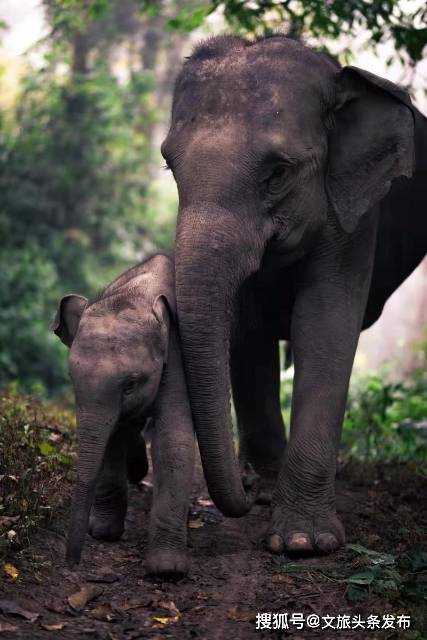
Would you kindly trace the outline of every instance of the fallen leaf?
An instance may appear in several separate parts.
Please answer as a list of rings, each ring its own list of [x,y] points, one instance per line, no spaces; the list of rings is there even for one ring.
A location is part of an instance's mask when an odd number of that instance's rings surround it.
[[[157,616],[153,617],[154,621],[162,625],[166,625],[168,624],[177,622],[180,618],[182,614],[181,613],[173,601],[160,601],[156,603],[156,607],[163,609],[167,611],[172,615],[168,616]]]
[[[17,569],[13,564],[9,563],[6,563],[3,565],[3,569],[7,575],[8,575],[14,580],[18,577],[19,573]]]
[[[277,583],[294,584],[294,579],[290,576],[279,574],[272,576],[272,581],[273,583]]]
[[[5,600],[0,600],[0,611],[5,614],[9,614],[18,616],[30,621],[30,622],[34,622],[40,615],[40,614],[23,609],[16,601],[3,599]]]
[[[8,527],[16,522],[20,519],[20,518],[19,514],[18,516],[0,516],[0,527]]]
[[[75,610],[81,610],[91,601],[103,593],[103,588],[95,585],[83,585],[79,591],[69,596],[67,600],[71,608]]]
[[[173,615],[181,615],[179,610],[174,602],[172,601],[166,602],[168,601],[160,601],[156,604],[159,608],[164,609],[168,611]]]
[[[152,618],[154,621],[159,623],[164,626],[173,623],[177,622],[179,620],[179,616],[167,617],[156,616]]]
[[[55,631],[62,630],[66,625],[66,623],[54,623],[52,624],[41,624],[41,627],[46,630],[51,631]]]
[[[102,604],[98,606],[91,611],[91,615],[97,619],[109,622],[111,622],[116,618],[113,611],[111,605],[107,603],[108,604]]]
[[[113,583],[117,581],[121,580],[122,576],[107,569],[108,570],[100,570],[94,573],[86,575],[86,579],[88,582],[105,583]]]
[[[240,622],[248,622],[254,620],[256,614],[252,611],[238,610],[237,607],[231,607],[227,612],[227,618],[230,620]]]
[[[13,632],[17,630],[19,628],[16,626],[11,624],[6,622],[7,623],[0,622],[0,633],[7,632]]]
[[[189,520],[188,525],[188,527],[192,529],[196,529],[200,528],[204,526],[204,522],[199,518],[191,520]]]
[[[62,601],[58,598],[54,598],[52,599],[47,601],[45,605],[48,610],[54,613],[55,613],[59,614],[64,612],[65,608],[65,606]]]

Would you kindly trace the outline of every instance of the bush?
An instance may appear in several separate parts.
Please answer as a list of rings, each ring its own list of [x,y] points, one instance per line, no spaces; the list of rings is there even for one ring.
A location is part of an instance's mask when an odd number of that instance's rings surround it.
[[[420,367],[407,376],[406,381],[388,382],[385,375],[373,374],[353,378],[351,383],[343,434],[343,447],[353,457],[363,460],[380,460],[386,462],[406,462],[423,463],[427,458],[427,338],[418,345],[421,363]]]
[[[389,382],[384,371],[384,376],[379,373],[352,376],[343,428],[342,448],[345,455],[362,461],[366,460],[386,462],[405,462],[424,463],[427,458],[427,338],[418,345],[421,358],[421,366],[406,377],[405,381]],[[291,370],[282,373],[281,386],[281,404],[286,426],[289,430],[292,392],[292,379]]]
[[[2,453],[0,464],[0,560],[4,560],[6,556],[29,546],[32,533],[38,528],[47,524],[57,508],[68,494],[67,488],[70,480],[74,432],[74,416],[70,411],[54,405],[48,405],[39,399],[18,395],[13,389],[0,397],[0,449]]]
[[[5,387],[10,380],[20,380],[21,388],[28,392],[36,385],[44,390],[61,390],[67,380],[67,352],[56,338],[49,330],[49,320],[53,315],[59,295],[58,279],[56,269],[52,262],[40,255],[40,251],[33,245],[29,244],[22,247],[4,250],[0,258],[0,265],[2,296],[2,304],[0,308],[0,387]]]

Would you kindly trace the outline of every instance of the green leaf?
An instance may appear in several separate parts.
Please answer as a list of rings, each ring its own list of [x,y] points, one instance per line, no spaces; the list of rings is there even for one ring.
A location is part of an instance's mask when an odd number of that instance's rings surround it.
[[[395,564],[396,559],[393,555],[368,549],[362,545],[358,544],[347,544],[345,548],[355,552],[360,555],[366,555],[369,559],[372,564],[377,565],[391,565]]]
[[[53,445],[46,441],[41,441],[38,445],[39,450],[42,455],[47,456],[51,456],[55,454],[56,453],[56,449]]]
[[[363,586],[370,585],[374,581],[377,574],[373,568],[368,568],[359,570],[347,578],[345,581],[351,584]]]
[[[416,572],[427,568],[427,550],[420,545],[415,545],[407,552],[406,556],[409,560],[412,571]]]
[[[308,571],[313,568],[306,565],[294,563],[288,563],[283,565],[283,570],[287,573],[299,573]]]
[[[365,600],[369,596],[369,592],[367,590],[351,584],[349,584],[346,591],[346,595],[347,599],[351,602],[355,602]]]

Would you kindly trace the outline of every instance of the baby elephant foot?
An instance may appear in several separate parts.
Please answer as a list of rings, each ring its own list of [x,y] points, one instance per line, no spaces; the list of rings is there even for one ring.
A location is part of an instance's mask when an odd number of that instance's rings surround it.
[[[286,507],[278,506],[274,509],[267,541],[267,546],[271,552],[276,553],[286,552],[295,555],[330,554],[345,543],[345,534],[344,529],[334,510],[327,508],[323,512],[320,508],[317,512],[303,514],[302,510],[297,512]]]
[[[150,548],[147,553],[145,565],[146,573],[149,575],[174,578],[178,577],[182,577],[188,573],[189,567],[189,561],[188,554],[186,549],[178,549],[174,550],[170,549],[154,548]]]
[[[96,496],[95,501],[90,514],[89,525],[89,533],[93,538],[106,541],[116,541],[120,539],[124,531],[124,524],[127,508],[127,497],[126,492],[121,489]]]

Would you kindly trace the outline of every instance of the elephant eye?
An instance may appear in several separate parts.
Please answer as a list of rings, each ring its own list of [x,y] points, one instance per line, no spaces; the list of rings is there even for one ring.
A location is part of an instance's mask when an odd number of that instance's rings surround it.
[[[135,377],[126,380],[123,385],[122,390],[124,396],[126,396],[130,395],[137,389],[139,381],[139,378]]]
[[[282,189],[287,167],[284,163],[281,163],[276,165],[270,173],[267,178],[262,181],[262,187],[265,192],[272,194],[279,193]]]

